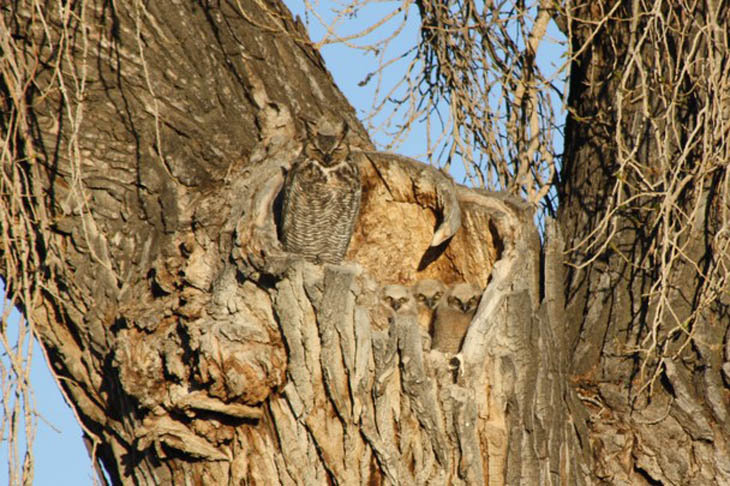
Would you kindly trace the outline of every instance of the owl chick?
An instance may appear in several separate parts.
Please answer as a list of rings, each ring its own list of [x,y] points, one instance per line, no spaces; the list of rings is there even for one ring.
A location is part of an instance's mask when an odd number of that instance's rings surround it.
[[[392,310],[398,314],[416,313],[416,307],[412,292],[408,287],[401,285],[396,284],[392,285],[388,285],[384,287],[382,293],[384,301]]]
[[[475,285],[467,283],[458,283],[448,290],[446,295],[437,306],[433,326],[432,348],[444,352],[453,354],[458,353],[469,326],[477,308],[481,295],[481,289]]]
[[[323,118],[313,126],[307,124],[308,136],[300,156],[294,161],[285,181],[282,209],[281,230],[282,242],[285,250],[298,254],[312,263],[341,263],[347,250],[359,211],[361,198],[361,182],[358,168],[351,155],[349,146],[345,140],[348,130],[345,122],[335,123]]]
[[[417,305],[418,311],[418,319],[419,325],[424,332],[430,335],[431,331],[431,327],[435,310],[446,290],[446,286],[441,281],[433,279],[426,279],[418,282],[414,285],[413,290]]]

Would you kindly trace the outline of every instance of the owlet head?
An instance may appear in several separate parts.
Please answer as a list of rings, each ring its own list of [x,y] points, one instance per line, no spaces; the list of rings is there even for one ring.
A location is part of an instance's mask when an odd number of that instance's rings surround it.
[[[419,304],[428,308],[434,310],[440,301],[446,289],[445,285],[440,281],[433,279],[425,279],[416,283],[414,287],[415,296]]]
[[[397,312],[402,309],[408,308],[413,298],[409,289],[405,286],[395,284],[397,285],[388,285],[384,287],[382,293],[384,302],[392,309]]]
[[[457,309],[465,314],[467,314],[475,312],[481,297],[481,289],[475,285],[467,283],[458,283],[451,288],[448,297],[448,303],[450,307]]]

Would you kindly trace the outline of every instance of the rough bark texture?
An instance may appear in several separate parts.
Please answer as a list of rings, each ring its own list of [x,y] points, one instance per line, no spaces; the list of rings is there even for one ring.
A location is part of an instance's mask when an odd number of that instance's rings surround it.
[[[623,250],[578,271],[565,273],[563,235],[569,248],[592,231],[600,217],[614,154],[611,70],[627,36],[626,22],[608,20],[602,49],[581,50],[572,72],[570,105],[576,110],[568,125],[559,221],[547,225],[543,260],[530,209],[509,197],[460,187],[438,171],[403,157],[376,152],[300,26],[282,4],[245,1],[230,3],[81,2],[44,9],[18,2],[3,11],[4,24],[13,34],[2,48],[17,65],[18,76],[1,79],[4,138],[17,158],[3,166],[4,177],[24,190],[16,200],[3,190],[4,218],[1,272],[11,293],[26,285],[19,304],[32,321],[63,388],[79,416],[93,458],[102,462],[113,484],[568,484],[697,484],[730,483],[726,436],[727,392],[721,377],[729,322],[726,306],[710,309],[695,331],[696,343],[663,365],[663,379],[650,400],[631,401],[636,352],[626,351],[646,334],[643,291],[653,275],[637,272],[646,226],[631,215],[618,215]],[[347,120],[364,187],[362,209],[345,264],[314,266],[282,251],[277,236],[278,201],[283,175],[301,148],[302,120],[324,113]],[[394,312],[382,303],[381,288],[388,283],[409,285],[422,278],[478,284],[485,292],[459,355],[423,350],[415,315]],[[696,263],[712,257],[702,237],[713,230],[710,216],[687,248]],[[696,270],[689,265],[676,282],[695,282]],[[577,46],[590,34],[578,26],[570,31]],[[595,75],[609,80],[597,88]]]
[[[730,318],[727,286],[713,305],[700,310],[697,320],[688,319],[697,306],[710,269],[729,256],[718,252],[713,243],[720,230],[720,204],[726,200],[728,187],[720,185],[727,171],[727,160],[698,183],[694,180],[664,202],[648,196],[638,196],[639,188],[650,183],[660,195],[664,186],[661,160],[686,165],[688,174],[705,159],[722,153],[701,152],[702,144],[692,140],[690,133],[721,140],[730,107],[725,96],[718,118],[706,117],[707,98],[718,93],[711,65],[725,66],[716,81],[727,87],[728,39],[728,9],[725,3],[700,2],[688,7],[658,3],[651,15],[641,15],[643,6],[635,2],[595,2],[570,10],[573,18],[563,25],[578,55],[572,65],[569,105],[573,108],[566,128],[566,152],[559,219],[569,248],[576,247],[599,226],[612,200],[610,192],[617,177],[627,177],[625,199],[640,197],[634,204],[621,207],[611,217],[612,243],[600,257],[580,270],[576,266],[595,257],[597,252],[574,252],[569,256],[576,268],[568,274],[567,346],[576,387],[590,415],[589,428],[597,478],[611,484],[730,484],[727,419],[729,396],[722,372]],[[655,251],[663,236],[656,227],[661,203],[675,205],[688,215],[696,204],[703,209],[694,220],[673,222],[689,228],[686,234],[663,252]],[[659,266],[675,248],[681,248],[681,262],[672,270],[664,304],[674,312],[658,325],[652,324],[658,306],[650,292],[659,275]],[[646,42],[637,50],[637,41],[659,17],[665,19],[663,43]],[[619,151],[629,152],[647,179],[640,181],[630,173],[618,172]],[[661,95],[664,85],[671,86],[674,104]],[[581,49],[596,29],[596,41]],[[617,129],[626,135],[618,147]],[[675,321],[691,323],[677,331]],[[691,55],[698,61],[682,63]],[[651,342],[660,343],[658,348],[650,349]]]
[[[21,199],[26,208],[41,215],[32,230],[40,273],[29,299],[18,302],[33,321],[61,384],[81,420],[93,459],[102,462],[113,484],[448,484],[583,483],[588,469],[567,405],[575,402],[560,357],[560,330],[549,326],[549,305],[540,303],[539,242],[528,208],[504,196],[461,188],[438,171],[403,157],[376,153],[300,27],[280,3],[162,4],[85,2],[45,11],[42,23],[33,7],[17,3],[3,19],[13,32],[15,58],[26,63],[25,79],[3,79],[6,104],[29,78],[27,130],[35,136],[10,138],[18,163],[5,171],[26,177],[33,198]],[[302,118],[316,118],[321,113],[337,114],[348,122],[363,181],[363,206],[345,265],[314,266],[283,252],[277,238],[277,203],[284,172],[301,148]],[[487,289],[459,356],[423,350],[415,316],[395,314],[381,303],[380,287],[389,283],[410,284],[422,278],[472,282]],[[4,276],[17,275],[22,246],[3,247]],[[7,277],[10,292],[23,282]]]

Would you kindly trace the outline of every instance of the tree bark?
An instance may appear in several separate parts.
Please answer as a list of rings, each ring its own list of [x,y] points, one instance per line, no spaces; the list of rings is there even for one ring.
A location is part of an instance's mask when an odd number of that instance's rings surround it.
[[[682,7],[659,1],[648,7],[630,2],[597,2],[569,10],[562,25],[571,35],[573,51],[579,53],[572,62],[565,161],[562,173],[559,222],[569,248],[577,249],[569,257],[571,268],[566,282],[568,355],[577,391],[590,415],[589,428],[597,478],[611,484],[730,484],[727,448],[728,391],[721,371],[728,355],[723,346],[730,324],[727,271],[727,236],[723,236],[723,209],[728,202],[726,128],[728,108],[726,74],[711,72],[714,65],[728,65],[728,5],[709,2]],[[710,283],[717,281],[718,297],[706,305]],[[673,186],[672,173],[688,182]]]
[[[530,208],[509,196],[464,188],[432,168],[398,155],[377,153],[298,22],[281,3],[242,2],[210,4],[19,2],[2,10],[3,161],[0,270],[12,297],[32,322],[59,382],[80,420],[93,459],[102,463],[112,484],[608,484],[706,484],[730,482],[726,435],[727,393],[721,373],[730,353],[724,344],[729,325],[727,293],[693,322],[689,345],[673,329],[645,325],[658,308],[646,292],[657,279],[653,221],[640,209],[623,207],[611,218],[618,235],[608,252],[572,251],[566,272],[565,254],[602,225],[622,148],[615,139],[616,128],[633,135],[638,161],[650,168],[658,149],[646,134],[645,112],[661,109],[660,96],[643,105],[626,96],[636,79],[611,75],[641,29],[641,16],[627,4],[580,7],[559,20],[575,45],[567,128],[558,223],[548,223],[542,251]],[[345,119],[363,183],[362,208],[344,265],[316,266],[282,251],[277,232],[279,196],[284,174],[302,148],[302,121],[323,115]],[[380,293],[386,284],[409,285],[426,278],[478,284],[485,292],[460,352],[454,356],[424,348],[415,317],[386,307]],[[723,205],[720,169],[694,190],[708,209],[682,241],[687,258],[672,277],[677,289],[668,296],[675,309],[688,315],[696,310],[691,296],[705,293],[702,269],[718,269],[717,217]],[[722,62],[728,56],[726,7],[697,11],[714,29],[702,30],[700,21],[679,33],[712,32],[696,44],[677,43],[676,57],[717,49]],[[694,108],[711,90],[701,82],[703,73],[690,72],[679,84],[689,101],[677,114],[689,134],[703,121]],[[653,332],[663,344],[659,355],[636,350]],[[650,394],[644,392],[641,370],[660,370]],[[649,65],[651,48],[634,53]],[[673,21],[680,27],[687,18],[676,12]],[[678,205],[698,200],[682,193]]]
[[[12,157],[4,158],[3,271],[10,292],[32,321],[62,387],[81,420],[94,459],[100,459],[114,484],[181,483],[184,477],[199,482],[230,477],[258,477],[256,468],[271,468],[271,460],[247,462],[271,451],[273,437],[261,420],[265,400],[285,381],[286,353],[266,289],[230,268],[237,220],[275,170],[258,168],[266,154],[252,155],[265,134],[260,127],[277,124],[276,106],[257,98],[266,92],[303,116],[330,109],[346,119],[365,147],[369,146],[360,125],[298,23],[281,4],[235,6],[228,4],[147,5],[137,2],[112,6],[105,2],[54,3],[48,6],[26,1],[4,9],[3,54],[8,56],[2,81],[4,137]]]
[[[585,454],[566,409],[575,399],[564,377],[558,330],[552,328],[539,291],[539,242],[528,207],[503,195],[483,193],[458,186],[440,172],[410,159],[376,152],[300,26],[281,3],[156,5],[83,2],[45,9],[32,3],[14,5],[2,18],[11,35],[3,37],[10,64],[3,77],[6,178],[26,184],[8,184],[3,215],[3,274],[10,292],[32,321],[61,385],[79,417],[93,459],[101,462],[113,484],[330,484],[476,484],[585,482]],[[344,117],[363,180],[363,205],[345,265],[314,266],[283,252],[277,238],[277,200],[284,172],[301,149],[302,119],[323,115]],[[411,284],[424,277],[449,282],[468,281],[487,289],[458,356],[423,349],[414,316],[399,315],[382,305],[380,288],[389,283]],[[20,278],[29,268],[40,271],[30,283]]]

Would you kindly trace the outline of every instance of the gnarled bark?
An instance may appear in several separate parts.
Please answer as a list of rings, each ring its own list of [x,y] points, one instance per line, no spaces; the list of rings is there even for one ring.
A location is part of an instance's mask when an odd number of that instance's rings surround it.
[[[724,231],[712,216],[724,209],[719,165],[691,194],[706,207],[681,243],[685,265],[674,267],[668,299],[681,322],[692,313],[691,342],[673,339],[679,331],[645,325],[656,309],[647,296],[662,260],[652,245],[654,222],[643,207],[611,212],[611,227],[619,234],[601,255],[573,251],[604,221],[617,158],[626,148],[616,142],[617,129],[633,134],[638,161],[650,168],[659,147],[645,132],[647,112],[661,109],[659,96],[640,104],[631,97],[634,78],[611,75],[640,31],[641,16],[627,5],[579,7],[560,20],[576,45],[565,165],[559,183],[561,211],[557,223],[548,223],[543,251],[528,207],[508,196],[460,187],[439,171],[407,158],[376,152],[300,25],[280,3],[150,4],[87,1],[53,6],[20,1],[3,10],[2,124],[4,139],[0,217],[2,274],[15,301],[32,321],[62,387],[77,412],[94,459],[102,462],[113,484],[261,483],[306,484],[537,484],[726,482],[726,398],[728,311],[726,295],[696,314],[696,295],[706,291],[704,271],[725,258],[713,238]],[[345,119],[363,183],[363,205],[344,264],[315,266],[283,251],[277,235],[278,201],[284,174],[302,148],[302,122],[324,114]],[[485,291],[460,352],[454,356],[424,348],[415,316],[391,311],[380,299],[386,284],[408,285],[425,278],[474,283]],[[697,43],[677,43],[677,55],[701,52],[727,58],[727,8],[697,9],[712,29],[689,24],[673,34]],[[702,84],[702,72],[689,70],[678,85],[688,103],[676,111],[684,136],[706,122],[694,109],[712,90]],[[651,397],[634,394],[641,365],[660,371]],[[638,347],[652,331],[667,349],[645,360]],[[703,158],[673,139],[684,162]],[[652,51],[630,51],[647,66]],[[691,198],[682,190],[673,203],[682,208]],[[563,272],[567,248],[573,270]],[[595,24],[606,40],[592,37]]]
[[[11,292],[23,285],[13,263],[24,247],[10,244],[14,229],[7,225],[24,210],[41,214],[39,224],[30,226],[36,249],[31,265],[43,270],[18,301],[36,324],[37,333],[83,426],[94,459],[101,461],[114,484],[221,484],[225,483],[342,484],[498,484],[519,481],[582,481],[583,455],[568,412],[572,394],[564,378],[557,333],[550,325],[539,291],[539,242],[527,208],[503,195],[482,193],[458,186],[437,170],[400,156],[376,153],[301,29],[281,4],[154,5],[84,2],[38,13],[33,4],[16,4],[3,21],[14,31],[11,51],[19,76],[2,78],[5,100],[12,108],[2,123],[14,129],[4,169],[10,177],[25,178],[35,197],[10,193],[1,224],[6,234],[3,271]],[[316,267],[282,251],[277,236],[277,200],[284,173],[301,148],[301,120],[320,113],[337,113],[352,127],[350,140],[364,180],[363,206],[345,265]],[[410,284],[422,278],[472,282],[487,290],[458,356],[423,349],[416,320],[392,313],[380,300],[380,288],[387,283]]]
[[[571,33],[576,56],[572,68],[569,104],[573,109],[566,128],[566,152],[559,219],[569,248],[572,267],[565,285],[568,304],[568,354],[579,393],[590,415],[589,430],[596,462],[595,476],[611,484],[729,484],[727,427],[728,393],[722,373],[723,348],[730,323],[727,270],[727,230],[722,228],[728,195],[726,127],[729,104],[726,96],[728,81],[725,68],[730,51],[726,34],[729,20],[727,4],[709,2],[680,7],[670,2],[655,2],[649,7],[629,2],[599,2],[569,10],[564,30]]]

